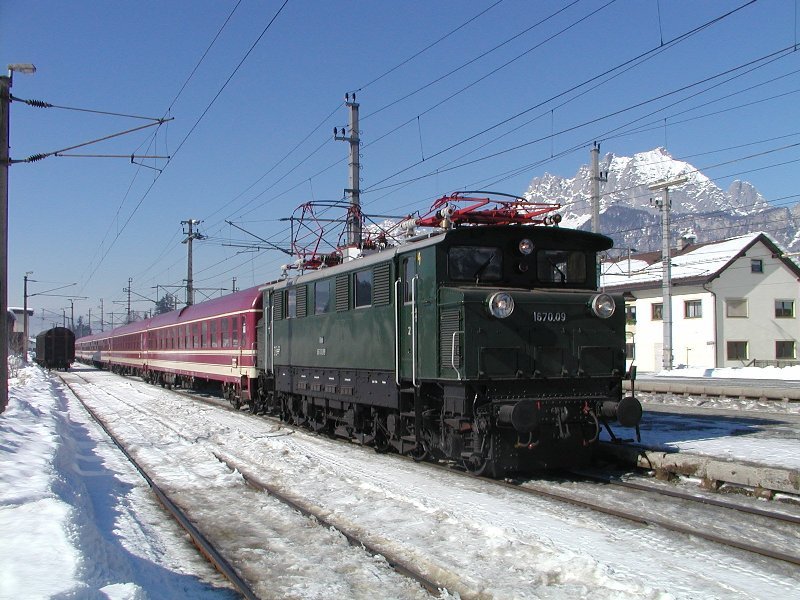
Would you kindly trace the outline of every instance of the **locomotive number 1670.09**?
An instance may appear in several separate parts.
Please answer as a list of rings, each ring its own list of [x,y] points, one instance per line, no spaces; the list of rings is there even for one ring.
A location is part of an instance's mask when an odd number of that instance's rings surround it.
[[[534,322],[564,322],[567,320],[567,316],[566,312],[541,312],[535,311],[532,315]]]

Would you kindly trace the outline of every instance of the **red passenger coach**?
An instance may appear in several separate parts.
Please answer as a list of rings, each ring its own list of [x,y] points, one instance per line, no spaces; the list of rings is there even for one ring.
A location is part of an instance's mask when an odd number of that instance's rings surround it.
[[[249,401],[251,392],[255,392],[258,376],[256,365],[257,324],[262,315],[262,296],[257,287],[239,292],[120,327],[110,331],[76,339],[76,359],[119,373],[137,375],[150,382],[168,386],[192,388],[207,382],[217,382],[221,384],[224,395],[235,404]]]

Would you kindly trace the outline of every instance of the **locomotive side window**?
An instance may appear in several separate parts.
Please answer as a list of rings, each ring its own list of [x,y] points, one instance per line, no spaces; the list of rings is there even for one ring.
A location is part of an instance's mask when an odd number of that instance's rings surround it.
[[[587,279],[586,256],[583,251],[555,250],[539,250],[537,254],[537,277],[540,282],[562,284],[585,283]]]
[[[331,308],[331,279],[316,282],[314,291],[315,297],[315,314],[322,314],[330,312]]]
[[[358,271],[354,275],[355,301],[354,308],[370,306],[372,305],[373,280],[373,274],[372,270]]]
[[[503,258],[501,248],[491,247],[463,246],[452,246],[448,252],[448,272],[451,279],[459,281],[471,281],[478,282],[501,281],[503,272]]]
[[[292,288],[287,291],[287,318],[297,318],[297,288]]]
[[[408,303],[412,301],[412,292],[411,283],[416,273],[416,261],[412,258],[405,258],[402,262],[402,279],[403,301],[404,303]]]

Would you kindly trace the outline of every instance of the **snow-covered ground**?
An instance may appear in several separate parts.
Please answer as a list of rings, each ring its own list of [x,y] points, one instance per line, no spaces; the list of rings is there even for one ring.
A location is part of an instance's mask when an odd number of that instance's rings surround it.
[[[739,367],[717,368],[686,368],[660,372],[655,376],[662,377],[702,377],[732,379],[756,379],[782,381],[800,381],[800,365],[796,366],[778,367],[769,366],[765,367]]]
[[[240,474],[227,471],[210,451],[229,452],[257,467],[259,475],[323,509],[331,520],[360,528],[411,557],[464,573],[454,589],[478,589],[483,597],[510,598],[800,598],[795,571],[651,528],[643,528],[543,500],[525,500],[481,483],[430,473],[424,466],[373,454],[356,447],[301,434],[287,435],[274,424],[182,399],[132,379],[103,380],[120,402],[98,395],[97,402],[113,429],[135,443],[134,454],[158,468],[165,486],[187,500],[219,501],[215,493],[227,494],[231,528],[242,519],[252,530],[252,548],[240,549],[252,562],[267,561],[272,571],[264,572],[276,597],[313,598],[354,597],[418,597],[414,590],[401,587],[379,562],[358,556],[360,552],[298,516],[282,517],[279,508],[242,485]],[[0,598],[110,598],[118,600],[153,598],[235,598],[156,504],[146,486],[61,383],[32,366],[19,370],[10,382],[10,403],[0,419]],[[735,427],[713,431],[708,437],[732,449],[746,437]],[[343,577],[355,577],[359,587],[375,580],[385,594],[356,593],[367,587],[345,588],[336,583]],[[678,445],[700,441],[677,426],[662,441]],[[296,524],[282,531],[276,523],[285,517]],[[643,430],[644,441],[657,433],[650,428]],[[279,550],[295,558],[281,563]],[[270,530],[263,543],[259,529]]]
[[[9,405],[0,420],[0,599],[66,598],[102,598],[137,600],[148,598],[237,598],[226,582],[211,568],[188,541],[182,530],[170,523],[145,482],[85,412],[78,409],[58,380],[51,378],[38,367],[32,366],[18,370],[9,385]]]

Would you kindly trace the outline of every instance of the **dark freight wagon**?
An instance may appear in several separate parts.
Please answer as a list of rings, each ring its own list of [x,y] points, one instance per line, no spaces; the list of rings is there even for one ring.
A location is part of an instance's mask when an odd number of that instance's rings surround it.
[[[63,327],[55,327],[37,335],[36,342],[36,362],[41,366],[48,369],[59,369],[68,370],[75,358],[75,334],[70,330]]]

